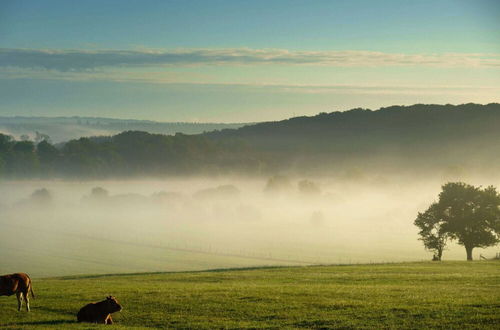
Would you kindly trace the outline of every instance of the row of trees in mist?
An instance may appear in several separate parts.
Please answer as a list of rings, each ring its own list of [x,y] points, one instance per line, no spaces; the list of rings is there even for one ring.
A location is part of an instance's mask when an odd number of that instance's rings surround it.
[[[461,182],[453,182],[443,185],[438,201],[431,204],[425,212],[419,213],[414,223],[419,229],[420,240],[424,243],[425,248],[434,253],[433,260],[441,260],[443,253],[449,241],[456,241],[461,245],[465,247],[467,260],[473,260],[472,253],[474,248],[484,248],[495,245],[500,242],[500,195],[492,185],[485,188],[477,187]]]
[[[235,169],[247,172],[259,171],[263,164],[263,159],[242,144],[230,141],[216,142],[202,135],[186,135],[182,134],[170,135],[151,134],[137,131],[129,131],[110,137],[83,138],[72,140],[58,146],[52,145],[47,139],[37,143],[27,140],[17,141],[9,135],[0,134],[0,174],[4,177],[16,178],[77,176],[82,177],[100,177],[136,175],[144,175],[148,176],[172,174],[186,174],[199,173],[203,174],[218,173]]]
[[[424,168],[428,170],[443,169],[451,166],[476,167],[500,163],[497,141],[500,137],[500,104],[466,104],[461,106],[418,105],[403,107],[396,106],[373,111],[365,109],[355,109],[343,112],[324,113],[310,117],[298,117],[276,122],[270,122],[194,135],[177,134],[173,135],[163,135],[137,131],[127,131],[114,136],[75,139],[54,147],[47,138],[38,143],[27,140],[15,141],[12,137],[0,134],[0,172],[3,176],[19,178],[41,176],[62,177],[67,176],[90,177],[129,176],[136,175],[149,176],[173,174],[207,174],[222,173],[269,174],[291,170],[307,173],[337,172],[360,166],[368,170],[384,169],[385,171]]]

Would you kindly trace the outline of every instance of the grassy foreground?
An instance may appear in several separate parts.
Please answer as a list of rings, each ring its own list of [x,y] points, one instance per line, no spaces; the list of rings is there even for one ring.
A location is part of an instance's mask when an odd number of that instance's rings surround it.
[[[32,313],[16,312],[16,297],[0,297],[0,326],[10,328],[89,328],[76,322],[76,312],[86,303],[99,300],[110,294],[115,295],[125,309],[114,315],[115,327],[228,328],[472,328],[482,329],[497,328],[500,324],[500,263],[492,261],[476,262],[410,263],[374,265],[321,266],[171,273],[67,277],[34,280],[34,288],[37,299],[32,300]]]

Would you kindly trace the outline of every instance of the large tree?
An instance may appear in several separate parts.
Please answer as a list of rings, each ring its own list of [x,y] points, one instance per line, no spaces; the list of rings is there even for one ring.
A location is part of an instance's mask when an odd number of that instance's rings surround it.
[[[475,247],[483,248],[497,244],[500,240],[500,195],[492,185],[486,188],[477,187],[461,182],[455,182],[442,185],[442,191],[439,195],[439,201],[431,206],[427,211],[435,215],[440,229],[448,237],[453,240],[457,240],[459,244],[465,247],[467,255],[467,260],[472,260],[472,252]]]

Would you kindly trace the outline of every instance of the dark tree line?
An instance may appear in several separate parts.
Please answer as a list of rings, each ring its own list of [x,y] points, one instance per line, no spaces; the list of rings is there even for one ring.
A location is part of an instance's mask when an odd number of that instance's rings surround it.
[[[164,135],[135,131],[129,131],[109,137],[80,138],[55,146],[41,136],[42,141],[37,143],[24,139],[17,141],[3,134],[0,139],[0,172],[3,177],[34,177],[39,176],[62,177],[68,176],[97,177],[143,175],[152,176],[172,174],[206,174],[234,172],[249,174],[258,173],[268,175],[289,170],[307,173],[336,172],[345,171],[358,166],[363,170],[374,171],[435,171],[455,166],[491,171],[500,161],[498,142],[500,138],[500,103],[487,105],[467,104],[457,106],[449,105],[416,105],[405,107],[395,106],[373,111],[365,109],[355,109],[343,112],[322,113],[311,117],[297,117],[282,121],[262,123],[196,135]]]
[[[50,177],[75,177],[90,178],[99,177],[148,176],[202,173],[202,174],[225,173],[232,171],[243,171],[247,172],[258,171],[262,168],[263,164],[256,153],[252,151],[242,143],[235,141],[214,141],[202,135],[186,135],[182,134],[170,135],[151,134],[137,131],[127,131],[111,137],[83,138],[72,140],[62,145],[56,147],[46,140],[36,143],[29,141],[17,141],[8,135],[0,134],[0,173],[2,177],[15,178]]]

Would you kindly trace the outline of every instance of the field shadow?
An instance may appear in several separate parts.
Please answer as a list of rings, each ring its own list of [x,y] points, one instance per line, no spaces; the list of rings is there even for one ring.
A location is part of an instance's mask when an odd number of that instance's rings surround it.
[[[70,315],[75,317],[76,319],[76,310],[75,312],[67,310],[54,308],[43,306],[38,306],[36,309],[40,310],[57,314]]]
[[[47,277],[43,279],[62,280],[69,280],[92,279],[107,277],[122,277],[133,276],[156,275],[175,274],[198,273],[215,273],[232,271],[241,271],[264,270],[268,270],[290,268],[302,268],[308,266],[313,266],[317,267],[326,266],[336,266],[337,264],[326,265],[313,263],[305,263],[305,265],[266,265],[260,266],[238,267],[219,268],[195,270],[171,271],[145,272],[119,273],[98,274],[78,275],[59,276],[53,277]],[[345,264],[339,264],[340,267]]]

